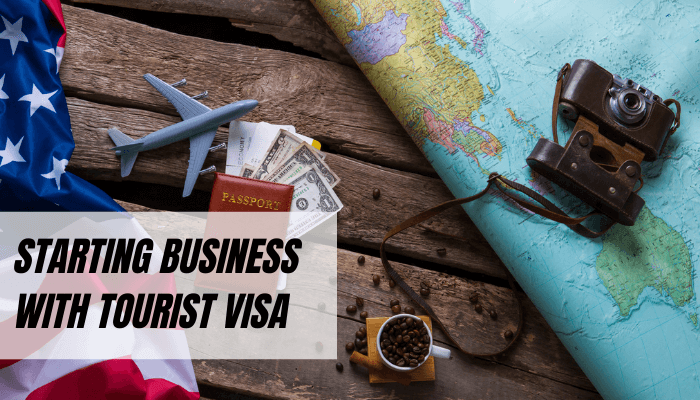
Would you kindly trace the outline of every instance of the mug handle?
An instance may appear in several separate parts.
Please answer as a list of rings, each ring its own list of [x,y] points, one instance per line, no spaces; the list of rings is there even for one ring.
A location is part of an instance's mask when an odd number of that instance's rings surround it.
[[[449,359],[451,358],[451,350],[433,345],[431,355],[436,358],[440,358]]]

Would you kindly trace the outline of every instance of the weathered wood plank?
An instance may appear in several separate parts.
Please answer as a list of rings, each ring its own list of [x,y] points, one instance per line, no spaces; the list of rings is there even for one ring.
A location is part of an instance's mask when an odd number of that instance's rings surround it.
[[[295,45],[318,54],[328,60],[355,67],[355,62],[327,25],[318,12],[308,0],[221,0],[217,1],[201,0],[142,0],[138,1],[122,0],[73,0],[72,3],[83,3],[107,5],[151,11],[188,14],[228,18],[234,26],[254,32],[269,34],[280,40],[290,42]]]
[[[447,275],[400,263],[394,263],[395,267],[412,287],[418,287],[421,281],[429,282],[433,291],[427,300],[442,317],[456,339],[467,349],[484,352],[496,349],[505,343],[501,333],[506,329],[514,330],[517,324],[516,303],[509,289]],[[492,380],[513,379],[513,371],[526,371],[547,383],[564,383],[589,392],[596,391],[530,301],[525,298],[524,305],[526,318],[522,335],[516,344],[506,355],[489,360],[477,360],[459,357],[457,361],[445,363],[438,376],[451,377],[461,373],[454,363],[468,363],[473,368],[485,368],[493,372]],[[362,322],[359,318],[359,314],[349,315],[345,312],[345,305],[354,304],[357,297],[365,299],[362,311],[367,311],[371,317],[391,316],[388,303],[392,299],[398,299],[403,307],[410,305],[417,308],[398,287],[390,288],[378,258],[365,255],[365,263],[360,266],[357,262],[358,253],[340,249],[338,253],[338,307],[339,313],[338,346],[338,360],[347,364],[348,355],[343,348],[344,343],[354,340],[354,332]],[[252,379],[254,374],[249,370],[256,370],[278,376],[282,382],[298,382],[297,370],[279,367],[292,362],[252,361],[235,361],[229,364],[216,363]],[[336,376],[324,370],[332,367],[332,363],[313,365],[309,362],[295,362],[294,365],[328,378]],[[209,369],[198,370],[198,379],[216,385],[222,385],[221,377],[207,378]],[[315,308],[316,304],[313,299],[294,298],[291,303],[307,308]],[[476,293],[485,311],[481,314],[475,313],[469,297]],[[286,397],[290,394],[278,387],[272,392],[258,392],[256,388],[250,393]],[[435,332],[435,339],[441,346],[451,345],[444,334],[438,328]],[[129,203],[121,202],[124,207],[131,211],[143,211],[143,207]],[[313,392],[322,396],[336,396],[338,387],[329,392],[322,390]],[[370,278],[376,273],[383,277],[379,285],[375,286]],[[378,385],[372,397],[382,397],[382,385]],[[490,310],[497,310],[498,318],[494,321],[487,315]],[[351,371],[360,375],[359,381],[367,380],[365,371]],[[212,361],[198,361],[194,364],[210,365]],[[506,366],[512,369],[494,369],[495,365]],[[289,284],[294,284],[295,274],[289,276]],[[243,390],[239,383],[231,389]],[[320,382],[313,380],[317,386],[326,387]],[[304,281],[309,277],[298,276]]]
[[[69,40],[65,59],[61,69],[61,79],[67,95],[99,102],[158,111],[165,114],[176,115],[175,109],[141,77],[148,71],[166,81],[176,81],[187,76],[189,84],[183,91],[194,94],[208,89],[210,97],[202,102],[213,108],[238,100],[249,98],[258,100],[261,104],[243,119],[294,125],[299,132],[317,139],[329,150],[383,166],[435,176],[432,168],[361,72],[335,63],[273,50],[264,50],[236,44],[229,44],[174,34],[103,14],[64,5]]]
[[[338,216],[338,242],[377,248],[386,231],[410,215],[417,213],[430,206],[454,198],[440,179],[380,167],[335,154],[328,154],[326,160],[341,179],[335,190],[345,206]],[[137,138],[179,121],[178,117],[143,110],[109,106],[68,97],[68,104],[71,117],[76,147],[68,169],[86,179],[121,181],[119,160],[110,149],[113,145],[106,132],[108,127],[117,126],[126,134]],[[497,277],[505,277],[501,262],[464,212],[455,208],[435,218],[429,224],[432,228],[457,234],[470,239],[466,242],[442,237],[418,228],[398,235],[389,242],[389,251],[427,261],[431,261]],[[139,154],[132,173],[125,180],[162,184],[177,187],[183,187],[189,158],[189,142],[182,141],[162,148]],[[215,165],[220,172],[225,169],[225,151],[210,153],[204,166]],[[213,173],[199,177],[196,188],[210,191],[213,181]],[[214,141],[214,145],[227,140],[227,134],[221,127]],[[381,196],[377,201],[371,197],[374,187],[381,188]],[[437,256],[437,248],[447,248],[447,256]]]

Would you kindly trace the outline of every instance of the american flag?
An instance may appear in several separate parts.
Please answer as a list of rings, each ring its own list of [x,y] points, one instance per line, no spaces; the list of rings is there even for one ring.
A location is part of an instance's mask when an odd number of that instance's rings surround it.
[[[74,145],[66,100],[58,74],[65,47],[66,31],[59,0],[2,0],[0,4],[0,211],[124,211],[121,207],[102,191],[66,170]],[[91,398],[138,399],[198,399],[199,395],[191,360],[135,360],[126,355],[117,359],[101,360],[0,360],[0,399],[86,399]],[[181,342],[182,331],[173,333]]]

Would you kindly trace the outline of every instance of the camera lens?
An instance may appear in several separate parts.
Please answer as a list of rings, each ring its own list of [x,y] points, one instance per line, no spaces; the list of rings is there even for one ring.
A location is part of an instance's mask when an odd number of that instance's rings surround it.
[[[624,97],[623,101],[625,106],[632,110],[634,110],[638,109],[641,103],[641,100],[640,100],[638,95],[634,93],[627,93]]]
[[[624,125],[631,125],[639,123],[643,119],[646,114],[646,101],[642,94],[639,91],[629,87],[612,90],[609,103],[610,109],[618,122]]]

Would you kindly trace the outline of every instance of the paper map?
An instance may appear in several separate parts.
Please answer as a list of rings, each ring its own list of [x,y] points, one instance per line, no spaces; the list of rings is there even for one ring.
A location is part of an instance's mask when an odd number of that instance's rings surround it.
[[[543,1],[509,0],[399,0],[311,0],[456,197],[467,197],[484,188],[489,172],[497,172],[530,187],[573,213],[586,211],[572,196],[534,174],[524,162],[540,137],[551,138],[551,107],[557,73],[563,65],[581,58],[594,60],[610,72],[640,83],[664,98],[674,98],[682,104],[682,124],[657,162],[643,164],[645,185],[639,194],[647,201],[634,227],[617,226],[599,240],[580,237],[567,228],[521,210],[493,195],[464,208],[605,399],[700,399],[700,335],[697,298],[700,227],[700,87],[700,4],[694,0]],[[560,119],[559,130],[566,141],[572,128]]]

